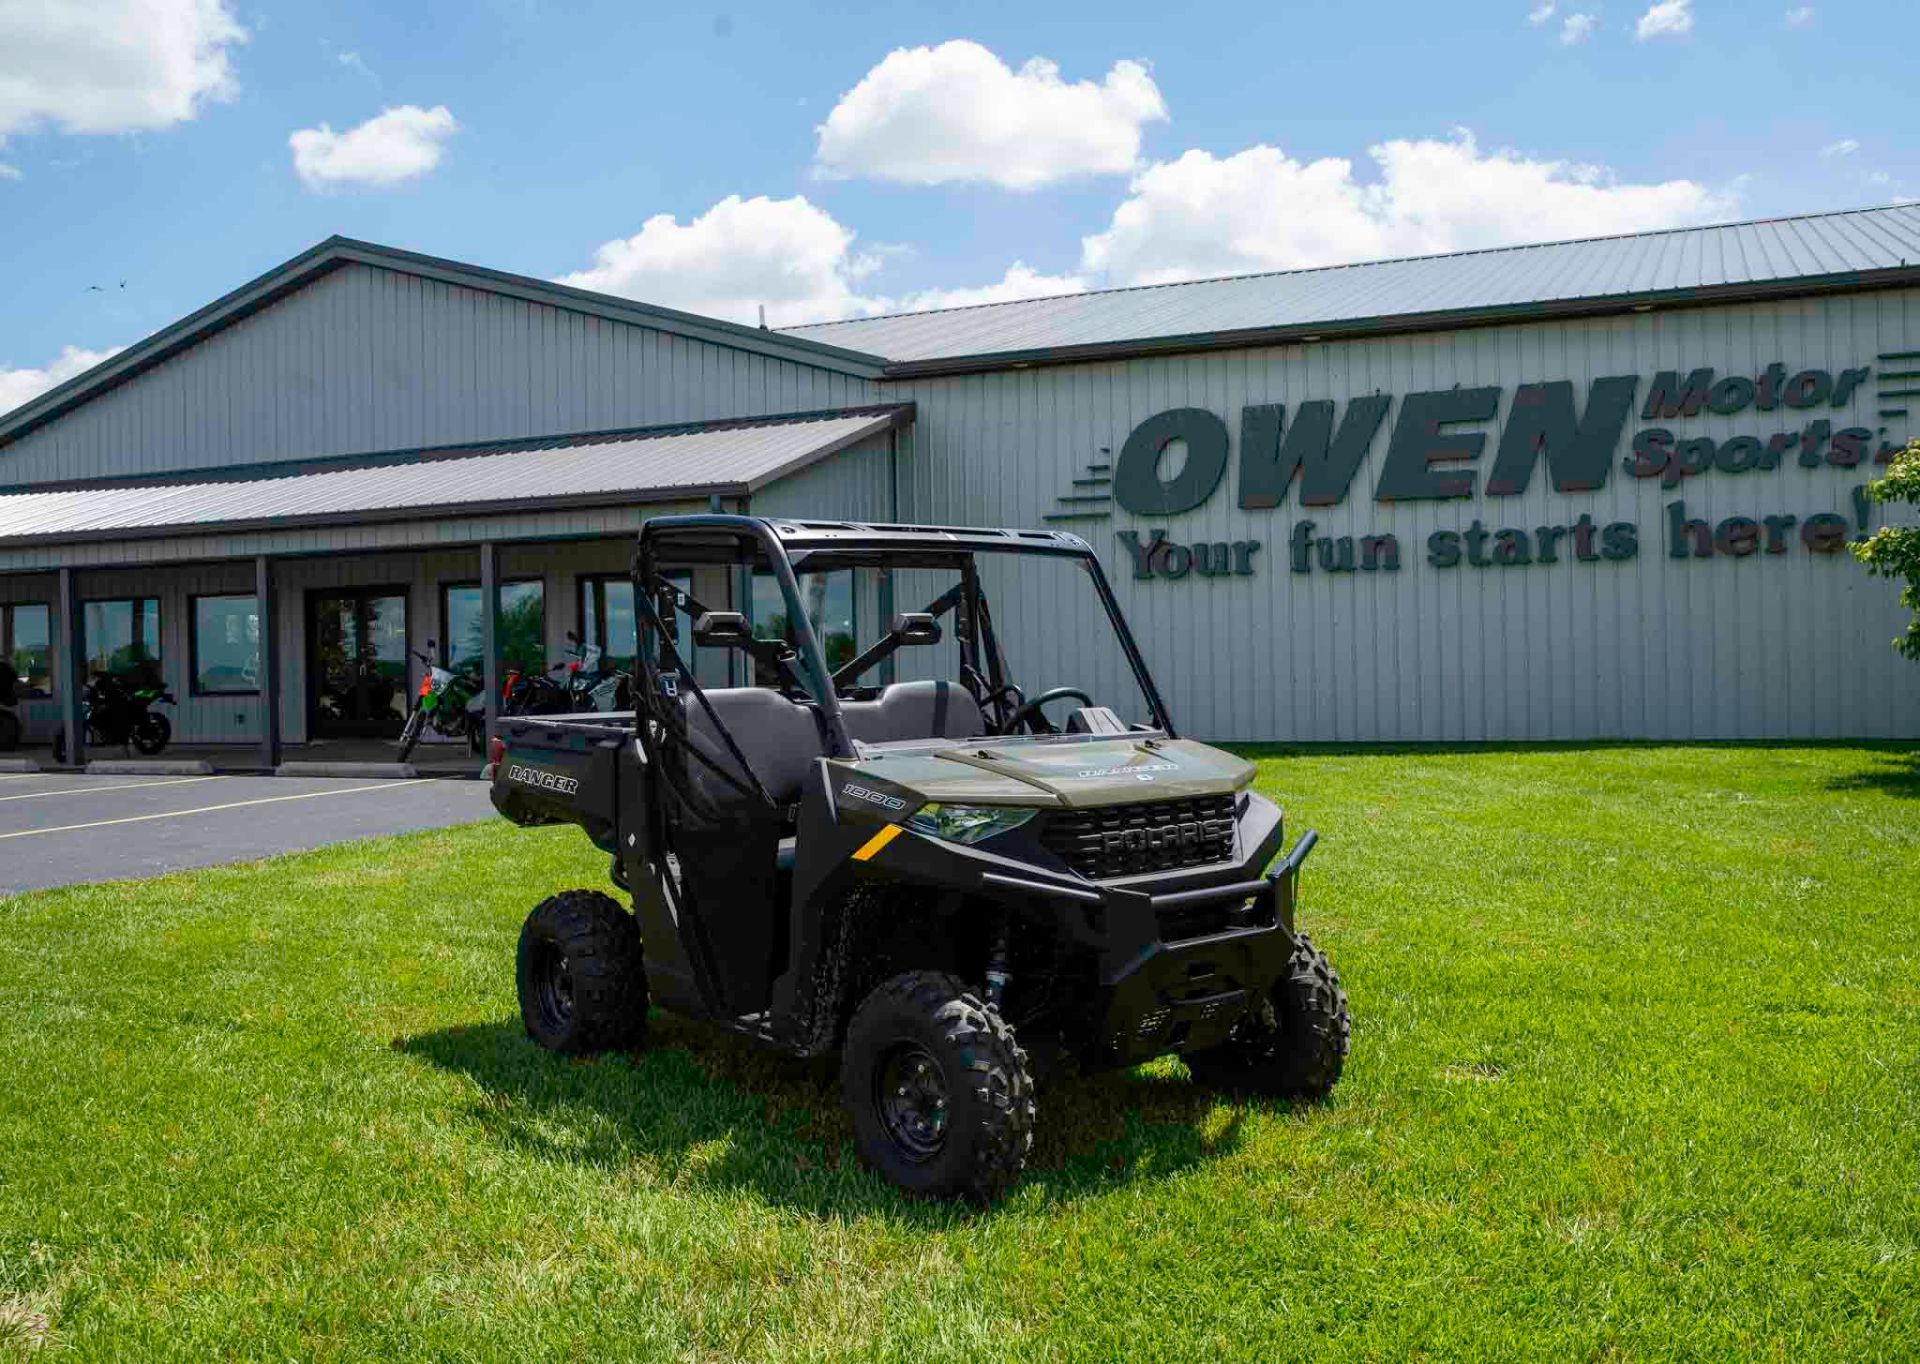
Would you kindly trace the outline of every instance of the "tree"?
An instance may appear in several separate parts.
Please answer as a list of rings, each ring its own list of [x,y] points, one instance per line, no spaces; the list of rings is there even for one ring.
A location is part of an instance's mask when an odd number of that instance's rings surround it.
[[[1852,547],[1852,552],[1874,575],[1907,579],[1899,598],[1902,605],[1916,613],[1903,635],[1893,641],[1895,649],[1906,657],[1920,662],[1920,526],[1886,526]],[[1886,475],[1868,485],[1867,494],[1881,503],[1899,502],[1920,505],[1920,439],[1914,441],[1893,460]]]

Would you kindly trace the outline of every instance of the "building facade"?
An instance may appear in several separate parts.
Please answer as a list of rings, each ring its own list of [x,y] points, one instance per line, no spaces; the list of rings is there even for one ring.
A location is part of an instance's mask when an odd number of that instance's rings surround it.
[[[1182,730],[1219,739],[1298,741],[1737,739],[1920,736],[1920,673],[1888,647],[1902,620],[1891,584],[1867,577],[1845,549],[1884,515],[1861,490],[1912,432],[1907,403],[1920,398],[1919,210],[1908,207],[1042,300],[769,333],[336,238],[14,413],[0,416],[0,644],[41,695],[23,706],[31,743],[61,726],[65,677],[151,658],[177,695],[180,740],[270,746],[395,728],[426,656],[471,660],[490,624],[496,663],[558,659],[571,630],[620,651],[633,626],[624,582],[633,531],[650,514],[718,505],[781,518],[1053,527],[1081,535],[1099,552]],[[1038,592],[994,603],[1017,673],[1038,685],[1084,682],[1095,621],[1065,618]],[[876,631],[871,593],[831,607],[861,643]]]

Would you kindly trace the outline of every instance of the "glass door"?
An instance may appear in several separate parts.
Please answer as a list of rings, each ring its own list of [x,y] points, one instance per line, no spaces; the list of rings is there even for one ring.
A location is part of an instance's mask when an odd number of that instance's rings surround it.
[[[310,731],[315,738],[350,736],[391,738],[398,736],[408,709],[405,593],[397,589],[335,590],[308,595]]]

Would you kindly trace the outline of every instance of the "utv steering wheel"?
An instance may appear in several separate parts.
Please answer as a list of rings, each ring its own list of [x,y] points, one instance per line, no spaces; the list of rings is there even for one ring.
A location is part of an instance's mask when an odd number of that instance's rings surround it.
[[[1021,705],[1008,720],[1005,733],[1015,733],[1025,724],[1032,733],[1055,733],[1043,714],[1042,707],[1055,700],[1074,698],[1089,707],[1095,704],[1090,696],[1078,688],[1063,686],[1047,689]]]

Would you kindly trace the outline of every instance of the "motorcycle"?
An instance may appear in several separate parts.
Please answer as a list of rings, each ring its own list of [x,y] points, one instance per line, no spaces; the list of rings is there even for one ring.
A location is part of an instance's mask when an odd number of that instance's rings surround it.
[[[171,723],[167,716],[151,709],[158,704],[177,704],[176,698],[156,677],[127,678],[105,673],[92,674],[81,697],[81,721],[88,746],[116,746],[152,757],[165,749],[171,738]],[[59,764],[67,761],[67,737],[64,729],[55,736],[54,758]]]
[[[18,713],[18,675],[12,665],[4,659],[0,659],[0,752],[12,750],[18,747],[23,730]]]
[[[398,760],[403,762],[409,757],[429,722],[437,733],[449,736],[465,736],[470,754],[479,755],[483,746],[485,724],[484,715],[483,682],[469,675],[457,674],[434,663],[430,654],[416,650],[412,653],[426,668],[415,702],[399,737]],[[428,651],[434,650],[435,642],[429,640]]]
[[[604,668],[602,646],[583,644],[573,632],[568,631],[569,658],[548,668],[548,673],[564,675],[561,680],[512,667],[506,674],[502,684],[501,713],[509,716],[572,713],[631,709],[630,686],[626,674]]]

